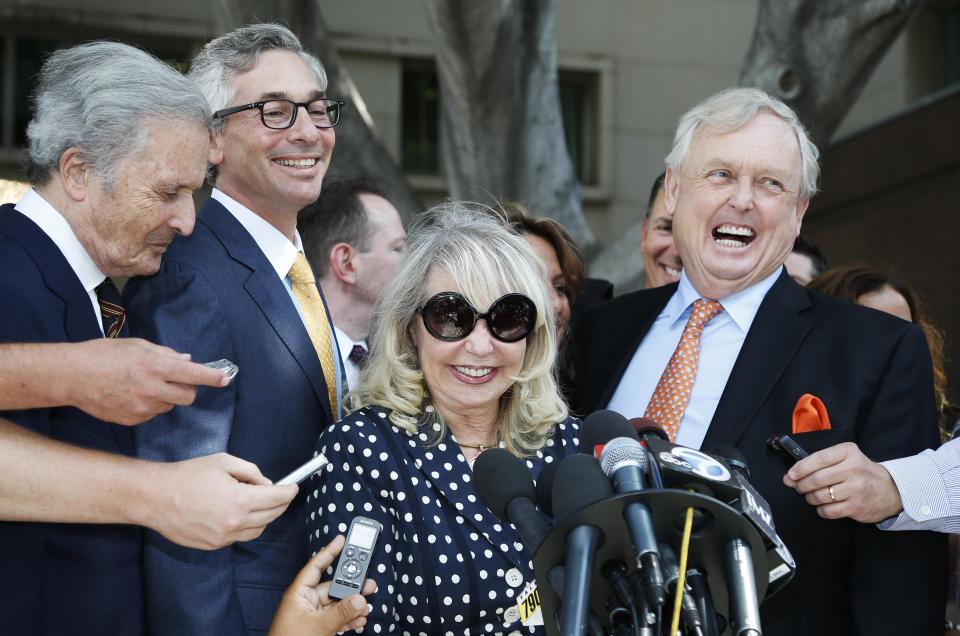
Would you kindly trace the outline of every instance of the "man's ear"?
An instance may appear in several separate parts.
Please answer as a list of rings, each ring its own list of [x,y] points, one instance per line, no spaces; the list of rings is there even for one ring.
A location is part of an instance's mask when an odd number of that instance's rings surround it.
[[[59,177],[64,190],[73,201],[82,201],[86,199],[94,179],[93,167],[88,161],[81,150],[76,147],[70,147],[61,155],[58,166]]]
[[[674,213],[677,200],[679,184],[679,178],[669,166],[666,170],[664,184],[664,202],[666,211],[671,215]]]
[[[347,243],[340,242],[336,244],[331,248],[329,256],[329,267],[331,271],[337,279],[347,284],[354,285],[357,283],[357,271],[355,257],[356,252],[352,246]]]
[[[208,163],[212,165],[217,166],[222,163],[224,158],[223,145],[223,136],[221,133],[213,132],[210,135],[210,145],[208,153]]]

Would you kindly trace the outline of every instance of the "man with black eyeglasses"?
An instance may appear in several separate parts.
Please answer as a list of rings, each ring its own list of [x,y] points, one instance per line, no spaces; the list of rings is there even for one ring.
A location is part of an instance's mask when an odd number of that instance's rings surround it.
[[[218,391],[199,390],[194,405],[159,417],[136,430],[137,452],[143,458],[173,460],[225,450],[257,464],[267,478],[276,481],[309,459],[321,430],[339,418],[343,370],[326,307],[305,257],[297,227],[297,212],[318,197],[335,142],[334,130],[343,102],[326,97],[326,72],[288,29],[271,23],[243,27],[207,43],[192,65],[189,75],[204,93],[214,114],[208,176],[215,188],[198,215],[193,236],[172,243],[157,275],[128,282],[125,297],[135,334],[191,354],[194,360],[230,359],[240,370],[230,386]],[[147,535],[144,549],[148,624],[152,634],[236,634],[266,632],[284,591],[308,558],[304,524],[305,487],[282,516],[269,525],[258,540],[207,553],[176,546],[152,531]]]

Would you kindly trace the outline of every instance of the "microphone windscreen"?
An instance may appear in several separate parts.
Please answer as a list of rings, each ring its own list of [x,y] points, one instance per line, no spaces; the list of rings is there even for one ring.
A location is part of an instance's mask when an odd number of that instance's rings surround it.
[[[507,505],[517,497],[523,497],[533,501],[536,495],[532,478],[524,462],[503,448],[492,448],[481,453],[474,464],[474,487],[481,502],[499,518],[505,522],[510,523],[507,513]]]
[[[670,441],[667,433],[655,420],[645,417],[636,417],[628,420],[640,438],[652,435],[664,441]]]
[[[555,461],[544,465],[536,481],[536,502],[539,508],[548,516],[553,517],[553,507],[552,496],[553,486],[558,469],[561,462]]]
[[[552,498],[554,517],[558,521],[587,506],[612,496],[613,492],[612,484],[603,472],[598,461],[592,455],[576,454],[567,457],[560,462],[555,479]]]
[[[625,463],[631,463],[646,472],[649,460],[646,449],[636,440],[622,437],[612,439],[606,444],[600,459],[602,470],[608,478],[613,478],[614,473],[618,467]]]
[[[638,439],[637,435],[633,427],[624,416],[616,412],[608,410],[599,410],[586,417],[582,424],[580,432],[580,452],[592,455],[596,446],[605,444],[616,437],[626,437]]]
[[[725,445],[718,445],[710,450],[709,454],[713,455],[725,461],[731,467],[749,479],[750,473],[746,458],[740,449],[733,446]]]

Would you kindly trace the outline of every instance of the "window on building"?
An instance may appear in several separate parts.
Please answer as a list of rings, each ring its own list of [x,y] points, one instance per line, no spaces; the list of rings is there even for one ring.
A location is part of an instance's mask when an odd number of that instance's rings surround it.
[[[68,29],[62,30],[45,29],[34,23],[4,25],[4,29],[0,31],[0,172],[12,177],[23,176],[17,152],[27,144],[26,129],[31,116],[32,98],[38,73],[46,56],[58,49],[94,39],[117,39],[116,32],[97,32]],[[121,40],[141,47],[183,71],[194,43],[189,41],[144,35],[141,39],[136,33],[122,36]]]
[[[433,60],[404,60],[402,64],[401,101],[401,164],[404,171],[409,174],[424,175],[440,175],[440,92],[437,72]]]
[[[435,63],[431,60],[404,60],[402,64],[401,103],[401,165],[407,174],[436,176],[440,174],[440,119],[441,97]],[[559,74],[559,92],[563,126],[569,153],[578,179],[585,185],[595,185],[598,181],[598,110],[599,78],[596,72],[569,71],[561,70]]]

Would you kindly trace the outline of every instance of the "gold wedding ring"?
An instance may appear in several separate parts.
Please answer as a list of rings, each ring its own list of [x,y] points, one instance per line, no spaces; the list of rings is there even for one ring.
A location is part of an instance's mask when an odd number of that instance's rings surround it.
[[[837,501],[834,493],[833,486],[834,485],[832,485],[828,487],[828,491],[831,501],[835,503]]]

